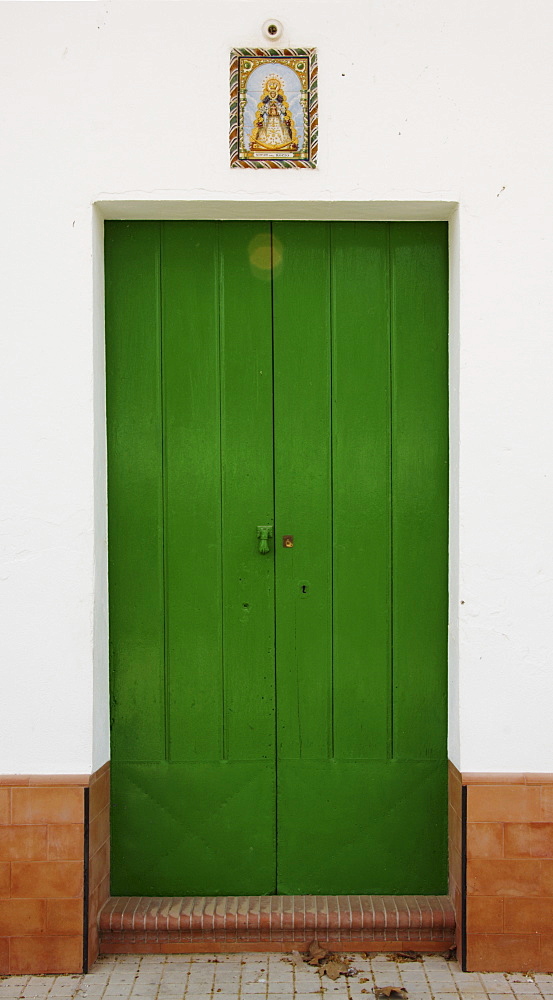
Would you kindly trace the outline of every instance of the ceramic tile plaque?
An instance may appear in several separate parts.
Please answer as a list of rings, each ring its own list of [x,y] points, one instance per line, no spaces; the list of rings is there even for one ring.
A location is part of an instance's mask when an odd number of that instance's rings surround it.
[[[230,76],[230,151],[231,167],[284,168],[315,167],[318,141],[317,68],[315,49],[233,49],[231,53]]]

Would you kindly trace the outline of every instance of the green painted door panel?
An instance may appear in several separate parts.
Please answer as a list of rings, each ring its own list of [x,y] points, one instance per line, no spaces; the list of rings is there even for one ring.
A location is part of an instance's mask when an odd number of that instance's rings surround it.
[[[249,760],[274,759],[274,575],[271,561],[257,558],[256,525],[273,523],[272,443],[272,343],[270,282],[259,280],[250,265],[250,241],[269,236],[268,224],[239,224],[195,223],[165,223],[162,232],[164,377],[167,685],[170,692],[168,752],[169,760],[214,759]],[[251,311],[252,322],[244,323],[244,309]]]
[[[276,554],[277,737],[279,758],[326,756],[331,749],[332,671],[331,452],[329,271],[327,250],[328,223],[273,223],[273,235],[282,258],[273,282],[274,349],[275,522],[277,527]],[[281,539],[286,533],[295,536],[293,548],[284,548]]]
[[[274,524],[273,471],[271,286],[265,270],[252,267],[252,248],[270,251],[270,225],[244,222],[219,227],[222,266],[221,347],[222,390],[221,395],[222,500],[222,527],[224,544],[222,617],[224,637],[225,753],[230,761],[275,760],[275,679],[274,570],[271,557],[260,557],[256,527]],[[274,802],[266,813],[262,811],[263,822],[274,823]],[[254,817],[260,804],[252,797],[249,814]]]
[[[447,655],[448,447],[447,347],[448,271],[446,227],[444,223],[411,223],[391,226],[390,235],[391,286],[392,426],[392,486],[393,611],[394,755],[401,759],[441,759],[446,745]]]
[[[447,761],[398,761],[393,759],[360,761],[332,759],[309,760],[278,761],[279,804],[278,861],[279,892],[286,894],[309,893],[352,894],[441,894],[447,891],[446,813],[447,809]]]
[[[447,579],[447,278],[445,226],[273,223],[284,261],[274,278],[273,311],[275,353],[275,503],[278,531],[294,534],[294,548],[276,548],[277,639],[278,801],[277,872],[280,892],[441,892],[446,890],[445,655]]]
[[[222,760],[224,735],[222,670],[223,646],[221,613],[222,579],[219,312],[219,286],[217,233],[212,223],[169,225],[161,226],[163,340],[162,344],[164,451],[165,588],[165,624],[167,712],[165,760]]]
[[[274,891],[275,861],[274,804],[275,797],[273,761],[227,761],[199,762],[117,762],[112,775],[112,893],[117,894],[146,895],[196,895],[267,894]]]
[[[391,750],[390,707],[391,636],[391,556],[390,381],[388,224],[335,224],[331,235],[332,285],[332,330],[333,492],[333,705],[334,753],[339,760],[385,759]]]
[[[106,325],[107,333],[112,733],[112,890],[119,893],[174,894],[441,892],[446,890],[447,367],[447,225],[440,223],[169,223],[106,223]],[[268,555],[260,555],[257,525],[275,525]],[[283,547],[283,535],[294,535],[294,547]]]
[[[113,721],[112,890],[117,893],[267,893],[275,889],[274,573],[271,560],[259,557],[256,527],[273,521],[271,287],[265,271],[251,266],[251,244],[270,246],[269,225],[204,223],[106,224],[106,270],[109,428],[109,513],[112,710]],[[148,247],[141,255],[133,249],[140,237]]]
[[[111,752],[113,761],[163,758],[165,741],[163,511],[160,353],[161,333],[160,282],[160,224],[143,222],[130,224],[106,224],[106,345],[109,517],[109,555],[111,698],[112,719]]]

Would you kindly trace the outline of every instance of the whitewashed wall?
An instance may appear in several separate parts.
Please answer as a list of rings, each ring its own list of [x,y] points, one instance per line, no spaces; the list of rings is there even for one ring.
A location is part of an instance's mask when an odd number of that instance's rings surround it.
[[[0,773],[84,773],[101,765],[109,756],[107,693],[106,546],[103,378],[102,217],[451,218],[452,224],[451,366],[452,374],[451,658],[450,758],[465,771],[552,771],[553,633],[552,475],[553,223],[551,120],[553,15],[548,0],[363,0],[359,2],[205,2],[7,3],[0,4],[2,255],[0,274],[1,541],[2,695],[0,735]],[[285,23],[284,44],[319,47],[320,151],[318,171],[231,171],[228,165],[228,50],[235,45],[262,45],[261,23],[270,16]]]

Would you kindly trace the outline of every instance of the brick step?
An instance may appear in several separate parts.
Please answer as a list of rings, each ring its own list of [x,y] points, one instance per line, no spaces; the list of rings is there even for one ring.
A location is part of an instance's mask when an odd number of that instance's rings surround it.
[[[448,950],[455,942],[455,916],[452,904],[447,896],[395,896],[353,895],[343,896],[313,895],[274,896],[183,897],[111,897],[99,915],[100,952],[104,954],[121,953],[171,953],[302,950],[315,938],[331,950],[366,951],[410,951],[438,952]]]

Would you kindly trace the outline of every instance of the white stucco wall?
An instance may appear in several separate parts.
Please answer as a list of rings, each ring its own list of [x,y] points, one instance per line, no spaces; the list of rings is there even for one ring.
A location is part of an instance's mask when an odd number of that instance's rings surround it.
[[[452,222],[451,365],[452,378],[451,651],[450,757],[468,771],[553,771],[550,707],[553,703],[552,393],[553,243],[551,120],[553,15],[548,0],[416,0],[362,0],[358,2],[202,2],[100,3],[2,3],[0,56],[2,199],[0,291],[2,481],[0,502],[2,658],[0,773],[84,773],[108,759],[105,474],[102,323],[102,217],[197,217],[450,218]],[[228,165],[228,50],[235,45],[264,45],[260,24],[269,16],[285,23],[284,45],[316,45],[319,53],[320,151],[317,171],[231,170]]]

